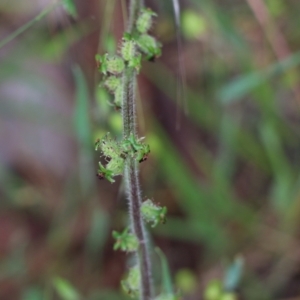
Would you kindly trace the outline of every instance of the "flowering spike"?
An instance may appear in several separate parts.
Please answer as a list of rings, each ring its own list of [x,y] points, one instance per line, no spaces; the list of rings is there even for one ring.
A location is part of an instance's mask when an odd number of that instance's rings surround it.
[[[139,245],[146,242],[144,226],[139,227],[143,222],[142,218],[151,223],[153,228],[159,223],[165,223],[166,207],[160,207],[149,200],[142,203],[141,195],[137,173],[138,167],[134,161],[142,162],[146,160],[150,152],[150,146],[142,142],[143,138],[138,138],[135,134],[136,129],[134,120],[135,116],[134,101],[135,101],[134,84],[136,77],[140,70],[142,58],[152,60],[161,55],[161,46],[156,39],[148,34],[153,24],[153,20],[156,15],[151,9],[143,9],[136,15],[136,9],[130,9],[130,13],[128,30],[131,33],[125,33],[122,40],[122,45],[118,55],[107,54],[95,56],[98,70],[102,73],[103,81],[102,85],[114,96],[114,104],[117,109],[123,107],[123,135],[125,135],[122,141],[117,141],[111,138],[109,134],[102,138],[97,140],[95,144],[95,148],[100,150],[106,161],[104,165],[99,162],[98,174],[96,175],[101,179],[106,179],[111,182],[114,182],[114,176],[120,175],[124,173],[129,202],[131,207],[139,207],[141,204],[141,211],[137,212],[130,208],[130,213],[131,227],[135,228],[134,235],[127,229],[120,233],[114,231],[113,236],[116,240],[114,246],[114,250],[120,249],[129,252],[136,252],[138,261],[138,265],[130,270],[127,279],[122,281],[122,285],[125,291],[131,296],[146,299],[154,299],[151,284],[151,268],[148,247],[139,247]],[[179,300],[168,295],[163,294],[158,300]]]

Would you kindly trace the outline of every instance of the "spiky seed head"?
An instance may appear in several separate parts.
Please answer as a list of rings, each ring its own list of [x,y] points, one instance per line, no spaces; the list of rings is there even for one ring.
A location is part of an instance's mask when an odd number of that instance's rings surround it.
[[[141,212],[143,217],[146,222],[152,223],[152,227],[155,227],[157,224],[162,223],[164,224],[166,221],[167,208],[166,207],[162,207],[154,203],[151,199],[148,199],[142,203],[141,208]]]
[[[142,9],[140,13],[136,22],[136,28],[138,31],[138,32],[143,34],[148,32],[151,28],[153,24],[153,17],[157,16],[151,9],[147,8],[146,9]]]
[[[125,67],[123,59],[119,56],[106,54],[105,57],[106,68],[107,72],[116,75],[118,75],[122,73]]]
[[[133,39],[123,38],[123,41],[121,49],[121,54],[123,59],[127,62],[132,61],[130,60],[136,56],[136,44],[134,40]]]
[[[137,45],[141,52],[143,52],[148,60],[152,60],[155,58],[159,57],[161,54],[161,44],[153,37],[147,34],[141,34],[136,40]]]
[[[115,92],[117,89],[121,84],[121,78],[120,78],[116,76],[112,75],[113,76],[109,76],[104,80],[103,84],[106,89],[111,93],[115,93]]]

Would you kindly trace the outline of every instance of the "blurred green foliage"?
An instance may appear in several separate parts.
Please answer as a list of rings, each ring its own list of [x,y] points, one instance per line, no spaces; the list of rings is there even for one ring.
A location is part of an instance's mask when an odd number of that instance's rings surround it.
[[[185,1],[181,8],[182,49],[178,54],[177,38],[172,1],[150,1],[146,4],[158,11],[158,19],[153,29],[163,44],[163,55],[154,63],[144,62],[139,83],[138,122],[141,135],[151,147],[149,159],[140,166],[145,198],[152,198],[168,208],[167,222],[155,229],[152,239],[164,252],[162,262],[170,265],[163,268],[163,280],[156,282],[158,290],[165,284],[165,294],[180,290],[184,299],[200,299],[203,294],[208,299],[251,299],[268,300],[300,297],[298,282],[300,194],[299,69],[300,58],[299,53],[300,30],[298,24],[300,1],[255,1],[260,5],[257,11],[252,10],[253,1]],[[42,2],[17,6],[8,1],[0,2],[1,17],[0,22],[0,194],[1,198],[0,229],[0,299],[44,300],[61,299],[129,299],[119,290],[120,280],[127,269],[127,256],[113,252],[112,230],[118,230],[127,224],[126,205],[121,178],[116,185],[96,180],[97,154],[93,149],[94,139],[108,132],[120,137],[121,115],[110,106],[111,96],[98,87],[99,77],[94,59],[95,53],[112,52],[118,48],[117,41],[123,31],[126,15],[119,1],[76,2],[77,19],[73,2],[67,1],[67,15],[60,5],[44,13]],[[240,253],[245,262],[238,286],[232,291],[222,291],[226,272],[221,265]],[[178,56],[184,63],[185,77],[178,73]],[[184,94],[179,87],[187,87]],[[276,53],[284,50],[281,58]],[[263,15],[264,24],[258,20]],[[44,18],[36,18],[41,12]],[[159,260],[155,268],[160,269]]]

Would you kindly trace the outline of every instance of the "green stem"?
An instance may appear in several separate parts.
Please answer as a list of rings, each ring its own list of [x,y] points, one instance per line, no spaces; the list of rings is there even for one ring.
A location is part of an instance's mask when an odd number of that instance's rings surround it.
[[[136,134],[136,119],[135,115],[136,115],[135,111],[136,85],[136,72],[131,68],[126,68],[123,75],[123,103],[122,105],[123,109],[122,113],[123,117],[123,135],[128,138],[132,132],[135,136]]]
[[[7,44],[19,35],[21,34],[37,22],[39,21],[50,12],[51,12],[53,8],[57,5],[57,2],[53,4],[46,8],[35,17],[31,20],[27,22],[27,23],[20,27],[11,34],[5,38],[0,42],[0,48],[1,48]]]
[[[139,240],[139,251],[136,256],[137,261],[139,266],[141,278],[140,289],[140,300],[152,300],[152,279],[150,262],[150,258],[148,246],[148,241],[146,232],[143,220],[141,214],[140,210],[141,204],[141,195],[139,179],[138,174],[138,163],[134,160],[132,160],[127,163],[125,171],[127,194],[129,202],[130,225],[132,231]]]
[[[127,195],[129,203],[130,224],[132,232],[135,234],[139,241],[139,250],[137,254],[137,260],[140,270],[141,277],[140,296],[140,300],[152,300],[152,276],[149,253],[147,235],[142,217],[140,208],[141,208],[142,201],[138,171],[138,162],[133,158],[128,158],[126,165],[124,174],[126,185]],[[123,101],[122,105],[123,125],[123,134],[124,138],[129,137],[132,132],[136,136],[136,110],[135,106],[136,96],[136,71],[131,68],[126,68],[123,75],[122,86],[123,84]],[[133,32],[135,23],[142,5],[142,1],[136,0],[130,0],[130,10],[129,21],[127,29],[129,33]]]

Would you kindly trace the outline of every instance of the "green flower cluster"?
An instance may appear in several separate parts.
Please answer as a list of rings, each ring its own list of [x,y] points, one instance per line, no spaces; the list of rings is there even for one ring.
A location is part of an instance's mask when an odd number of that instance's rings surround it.
[[[147,144],[140,142],[144,139],[143,138],[137,139],[136,138],[132,133],[128,138],[124,139],[122,143],[122,148],[125,154],[130,156],[134,158],[139,162],[143,162],[143,161],[147,160],[148,156],[150,152],[150,146]]]
[[[153,18],[158,15],[148,8],[142,9],[138,18],[136,22],[136,31],[132,37],[136,43],[140,51],[145,55],[147,60],[153,60],[161,55],[161,44],[153,36],[149,35],[149,31],[150,31],[153,24]]]
[[[99,164],[97,175],[99,179],[106,179],[111,182],[115,182],[114,177],[122,174],[124,169],[125,159],[123,154],[122,149],[119,143],[113,139],[108,132],[103,138],[96,141],[95,146],[96,150],[100,149],[107,162],[108,163],[104,166],[100,161]]]
[[[148,199],[142,203],[141,208],[141,212],[143,217],[146,222],[151,223],[152,223],[152,227],[156,227],[159,223],[163,223],[163,225],[166,221],[167,208],[166,207],[162,207],[154,203],[153,202],[152,200]]]
[[[98,139],[95,144],[95,148],[96,150],[100,149],[107,162],[108,163],[104,166],[100,161],[99,164],[97,175],[99,179],[106,179],[111,182],[115,182],[114,177],[123,174],[125,163],[126,158],[129,157],[136,159],[138,162],[142,162],[146,160],[150,152],[150,148],[149,145],[142,142],[143,138],[137,139],[132,133],[128,138],[124,138],[121,142],[117,142],[116,140],[112,139],[108,132],[102,139]]]
[[[99,72],[103,75],[103,80],[102,84],[110,93],[114,95],[114,105],[117,109],[121,109],[123,96],[122,85],[122,75],[126,67],[135,69],[138,74],[140,72],[142,57],[152,61],[161,55],[161,44],[152,36],[148,33],[151,28],[153,23],[153,18],[157,15],[150,9],[142,9],[136,22],[135,30],[132,34],[126,33],[123,36],[121,48],[118,54],[109,54],[107,53],[101,56],[98,53],[95,57]]]
[[[128,228],[127,228],[122,232],[120,233],[116,231],[113,231],[112,235],[113,237],[116,241],[114,245],[114,250],[118,250],[119,249],[126,252],[132,252],[137,251],[139,244],[137,239],[136,236],[131,233],[130,233]]]

